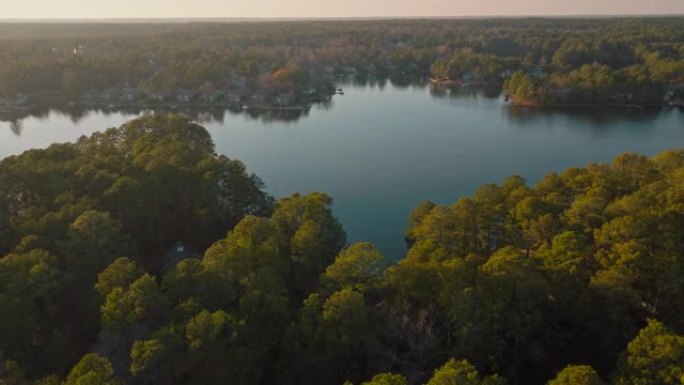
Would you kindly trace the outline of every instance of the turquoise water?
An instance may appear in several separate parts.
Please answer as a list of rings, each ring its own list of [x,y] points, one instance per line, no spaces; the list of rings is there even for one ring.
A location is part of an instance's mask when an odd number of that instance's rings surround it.
[[[269,192],[278,198],[296,192],[324,191],[335,198],[335,212],[345,227],[350,242],[371,241],[383,249],[389,258],[397,259],[404,255],[403,233],[411,209],[424,199],[449,204],[485,183],[498,182],[513,174],[522,175],[532,184],[546,173],[593,162],[606,162],[621,152],[636,151],[651,155],[670,148],[684,147],[684,113],[677,110],[658,112],[602,111],[528,111],[511,109],[498,97],[479,93],[435,91],[426,86],[398,87],[388,83],[384,87],[364,85],[346,85],[344,96],[336,96],[330,106],[315,106],[303,117],[286,121],[226,112],[199,115],[198,120],[211,132],[219,152],[241,160],[265,181]],[[0,122],[0,158],[32,148],[43,148],[54,142],[72,141],[82,135],[120,124],[137,116],[131,113],[106,113],[91,111],[74,118],[53,111],[40,118],[30,117],[13,126],[7,122]]]

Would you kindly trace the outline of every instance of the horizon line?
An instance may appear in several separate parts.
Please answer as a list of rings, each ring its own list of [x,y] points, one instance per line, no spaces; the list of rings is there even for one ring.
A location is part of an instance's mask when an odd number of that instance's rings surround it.
[[[627,14],[524,14],[516,15],[512,14],[490,15],[455,15],[447,16],[443,15],[391,16],[306,16],[298,17],[240,16],[212,17],[208,16],[196,17],[79,17],[70,18],[56,17],[23,18],[25,17],[0,18],[0,23],[9,22],[111,22],[145,21],[208,22],[233,21],[303,21],[330,20],[341,21],[348,20],[352,21],[357,20],[423,20],[427,19],[436,20],[481,19],[513,19],[536,18],[603,18],[656,17],[684,17],[684,13],[673,14],[669,13],[661,14],[625,13]]]

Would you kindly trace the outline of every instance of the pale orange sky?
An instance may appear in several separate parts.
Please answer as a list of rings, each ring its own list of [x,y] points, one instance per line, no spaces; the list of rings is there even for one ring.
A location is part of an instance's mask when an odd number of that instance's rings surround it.
[[[603,15],[646,14],[684,14],[684,0],[189,0],[0,0],[0,19],[19,18],[158,18],[179,17],[183,18],[216,17],[355,17],[394,16],[401,17],[420,16],[476,16],[499,15]]]

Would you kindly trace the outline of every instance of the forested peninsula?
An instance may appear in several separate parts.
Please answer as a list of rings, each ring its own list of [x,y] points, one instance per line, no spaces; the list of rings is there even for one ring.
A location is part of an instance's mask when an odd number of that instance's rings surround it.
[[[532,187],[515,175],[498,184],[489,184],[449,206],[424,201],[411,213],[406,231],[407,255],[385,255],[371,243],[350,244],[333,212],[333,199],[322,192],[274,199],[267,194],[264,183],[237,160],[217,154],[207,130],[181,115],[147,116],[91,136],[6,158],[0,162],[0,383],[8,385],[157,384],[251,384],[478,385],[682,385],[684,371],[684,150],[667,151],[651,158],[632,153],[620,155],[611,164],[592,164],[547,175]]]
[[[177,108],[186,106],[294,110],[306,110],[311,104],[329,101],[343,80],[387,79],[403,84],[430,77],[437,86],[486,87],[503,91],[514,104],[526,106],[625,107],[635,108],[684,106],[684,17],[619,17],[586,19],[572,18],[389,20],[260,22],[124,23],[0,23],[0,116],[18,116],[40,108]]]

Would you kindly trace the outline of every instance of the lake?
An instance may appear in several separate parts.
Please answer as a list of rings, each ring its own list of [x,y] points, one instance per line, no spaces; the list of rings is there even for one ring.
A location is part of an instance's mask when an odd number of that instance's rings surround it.
[[[302,116],[280,114],[259,116],[221,111],[196,115],[197,119],[211,132],[219,152],[241,160],[266,182],[268,191],[277,198],[297,192],[323,191],[334,197],[336,214],[345,227],[350,242],[372,241],[394,260],[405,254],[403,234],[410,211],[424,199],[449,204],[473,192],[483,183],[498,182],[513,174],[522,175],[532,184],[546,173],[594,162],[606,162],[622,152],[633,151],[652,155],[669,148],[684,147],[684,114],[677,109],[659,112],[615,110],[609,111],[540,111],[522,110],[509,107],[500,96],[464,91],[435,90],[426,85],[400,86],[388,83],[344,86],[345,95],[335,97],[330,105],[318,105]],[[29,117],[17,122],[0,122],[0,158],[34,148],[43,148],[54,142],[74,141],[80,136],[121,124],[138,116],[138,112],[120,112],[84,111],[71,115],[51,111],[36,117]]]

